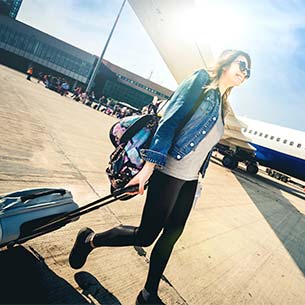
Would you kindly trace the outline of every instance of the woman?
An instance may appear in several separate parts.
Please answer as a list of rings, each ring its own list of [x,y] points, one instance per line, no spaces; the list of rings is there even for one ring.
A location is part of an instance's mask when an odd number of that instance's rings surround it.
[[[224,115],[226,111],[228,97],[233,87],[240,85],[245,79],[249,78],[251,61],[247,53],[237,50],[228,50],[223,52],[214,68],[210,71],[200,70],[182,82],[169,102],[163,117],[148,149],[142,151],[142,157],[146,162],[142,170],[127,185],[134,185],[139,184],[139,194],[144,194],[144,184],[150,179],[148,189],[147,196],[139,227],[121,225],[102,233],[95,233],[89,228],[84,228],[79,232],[69,258],[70,266],[76,269],[81,268],[84,264],[88,255],[94,248],[104,246],[150,246],[162,232],[151,253],[149,272],[144,288],[137,297],[136,304],[163,304],[157,293],[160,280],[168,261],[174,245],[182,233],[191,209],[195,194],[199,173],[204,174],[210,158],[213,147],[217,144],[224,132]],[[201,103],[188,121],[184,123],[194,106],[197,102]],[[184,127],[180,126],[183,121]],[[181,131],[176,134],[177,130]]]

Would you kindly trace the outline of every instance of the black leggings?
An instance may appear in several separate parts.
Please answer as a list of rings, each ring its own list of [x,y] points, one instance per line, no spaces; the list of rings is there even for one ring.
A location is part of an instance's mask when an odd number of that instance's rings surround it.
[[[102,233],[98,233],[94,236],[93,243],[96,247],[105,246],[149,246],[154,242],[162,230],[163,231],[155,245],[151,254],[149,272],[145,287],[150,293],[156,294],[157,292],[160,280],[168,261],[174,245],[182,233],[191,209],[195,194],[197,184],[197,180],[190,181],[186,181],[175,178],[155,170],[150,180],[145,204],[140,225],[139,227],[121,225]]]

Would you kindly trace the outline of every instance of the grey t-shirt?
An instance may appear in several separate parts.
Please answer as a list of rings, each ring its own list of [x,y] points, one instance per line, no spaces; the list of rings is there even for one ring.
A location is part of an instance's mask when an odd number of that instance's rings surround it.
[[[219,141],[223,135],[224,131],[224,127],[221,116],[221,106],[220,111],[217,121],[213,127],[201,142],[197,145],[198,146],[181,160],[177,160],[169,155],[167,156],[166,165],[162,168],[158,168],[161,172],[179,179],[189,181],[198,179],[198,174],[203,162],[207,156],[209,152]]]

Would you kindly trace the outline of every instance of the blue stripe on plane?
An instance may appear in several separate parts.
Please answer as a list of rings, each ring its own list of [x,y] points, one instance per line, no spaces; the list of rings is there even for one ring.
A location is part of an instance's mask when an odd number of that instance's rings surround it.
[[[268,148],[258,145],[259,144],[249,143],[257,149],[256,154],[256,158],[258,162],[262,165],[282,172],[304,181],[305,181],[305,160]]]

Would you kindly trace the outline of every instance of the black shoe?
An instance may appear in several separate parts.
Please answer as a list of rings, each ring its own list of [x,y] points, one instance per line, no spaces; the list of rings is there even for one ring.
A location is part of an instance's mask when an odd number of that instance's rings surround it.
[[[88,255],[93,249],[91,246],[89,241],[86,241],[86,238],[91,234],[95,232],[92,229],[88,228],[82,228],[79,232],[77,236],[76,240],[69,256],[69,262],[70,266],[74,269],[78,269],[82,267],[85,263]]]
[[[149,296],[146,301],[142,295],[142,291],[141,290],[137,297],[136,302],[135,304],[138,305],[146,304],[153,305],[167,305],[156,295],[149,295]]]

